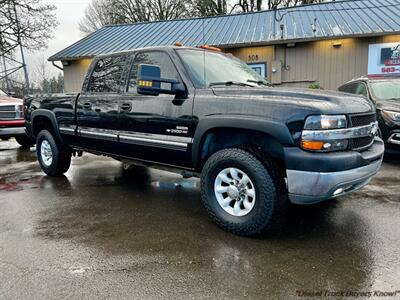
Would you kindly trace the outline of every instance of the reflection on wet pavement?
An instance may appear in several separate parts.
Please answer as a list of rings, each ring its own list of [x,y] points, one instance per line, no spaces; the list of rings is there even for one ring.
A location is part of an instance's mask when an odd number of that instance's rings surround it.
[[[123,170],[120,163],[110,159],[87,154],[73,160],[73,165],[64,178],[45,177],[36,163],[34,150],[21,150],[12,142],[0,142],[0,267],[1,297],[67,298],[88,297],[117,298],[216,298],[285,299],[296,298],[296,291],[391,291],[399,289],[400,277],[399,249],[400,191],[400,165],[397,160],[387,161],[379,175],[369,186],[356,193],[338,200],[309,207],[292,207],[288,217],[288,223],[281,233],[253,238],[238,237],[220,230],[210,221],[201,205],[198,179],[186,179],[171,173],[138,167],[128,171]]]

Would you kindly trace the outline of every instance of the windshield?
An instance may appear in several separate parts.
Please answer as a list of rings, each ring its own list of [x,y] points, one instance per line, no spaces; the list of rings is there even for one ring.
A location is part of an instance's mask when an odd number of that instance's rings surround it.
[[[222,53],[202,50],[191,50],[181,49],[178,52],[190,74],[190,75],[196,86],[201,87],[209,87],[209,86],[227,83],[228,84],[233,84],[255,86],[262,84],[267,84],[266,80],[263,78],[255,71],[242,61],[230,55],[220,54]]]
[[[392,81],[372,82],[371,85],[372,92],[374,96],[377,100],[399,100],[400,102],[400,80],[394,80]]]

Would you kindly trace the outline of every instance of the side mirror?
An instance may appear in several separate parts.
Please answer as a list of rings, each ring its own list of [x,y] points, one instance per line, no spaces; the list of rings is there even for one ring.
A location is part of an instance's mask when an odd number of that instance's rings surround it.
[[[138,68],[137,93],[141,94],[158,96],[160,94],[167,94],[176,95],[182,98],[186,93],[186,89],[183,83],[179,82],[178,80],[172,79],[161,78],[161,71],[159,66],[154,65],[140,64]]]

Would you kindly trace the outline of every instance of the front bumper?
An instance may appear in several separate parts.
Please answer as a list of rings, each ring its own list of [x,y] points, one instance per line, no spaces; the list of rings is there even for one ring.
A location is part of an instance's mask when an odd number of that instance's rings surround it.
[[[290,201],[295,204],[311,204],[334,198],[352,192],[361,188],[366,185],[379,170],[383,159],[384,147],[382,140],[376,137],[372,147],[364,153],[356,153],[353,155],[365,155],[359,161],[363,161],[363,164],[357,166],[353,165],[355,161],[350,161],[352,168],[345,168],[341,170],[337,170],[330,172],[288,169],[287,172],[287,181]],[[342,165],[346,163],[338,160],[336,165]],[[321,157],[317,155],[317,159],[321,162]],[[367,164],[364,163],[368,160]]]
[[[25,129],[24,127],[3,127],[5,128],[0,128],[0,138],[8,138],[12,137],[21,136],[26,134]]]

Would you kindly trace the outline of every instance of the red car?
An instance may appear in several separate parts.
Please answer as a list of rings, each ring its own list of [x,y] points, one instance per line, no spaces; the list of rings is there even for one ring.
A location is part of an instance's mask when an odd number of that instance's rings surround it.
[[[11,97],[4,92],[0,88],[0,139],[7,140],[13,136],[19,144],[24,147],[30,147],[34,144],[32,140],[26,135],[25,129],[25,125],[23,109],[23,100]]]

